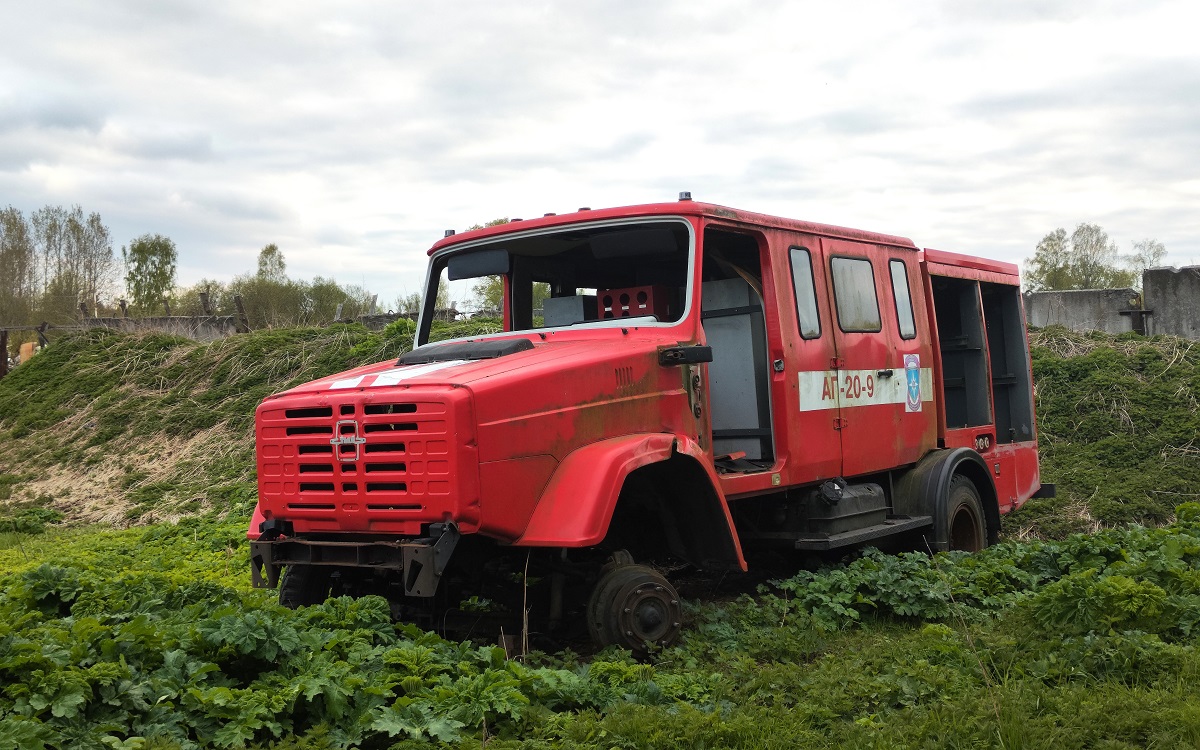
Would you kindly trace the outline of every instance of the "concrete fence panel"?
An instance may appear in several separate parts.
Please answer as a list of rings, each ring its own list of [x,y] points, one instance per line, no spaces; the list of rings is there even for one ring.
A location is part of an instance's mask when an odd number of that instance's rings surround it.
[[[1097,330],[1113,333],[1121,333],[1133,330],[1132,317],[1128,311],[1140,309],[1138,292],[1131,288],[1119,289],[1071,290],[1065,291],[1026,292],[1024,296],[1027,324],[1034,327],[1061,325],[1076,331]]]
[[[1188,266],[1181,268],[1167,267],[1148,269],[1143,273],[1143,284],[1145,308],[1149,313],[1148,334],[1167,334],[1200,340],[1200,266]]]

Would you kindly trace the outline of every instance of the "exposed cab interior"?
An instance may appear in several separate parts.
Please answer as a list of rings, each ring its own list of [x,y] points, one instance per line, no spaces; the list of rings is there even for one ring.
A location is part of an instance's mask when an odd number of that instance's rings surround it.
[[[515,331],[588,325],[676,322],[682,318],[687,305],[688,280],[691,239],[690,225],[678,219],[574,227],[500,238],[435,257],[418,341],[427,341],[430,322],[448,304],[457,314],[468,313],[505,317],[507,330]]]
[[[1015,286],[966,279],[932,276],[932,287],[942,362],[943,390],[947,429],[954,429],[993,424],[993,408],[997,444],[1033,440],[1033,405],[1019,289]]]
[[[762,471],[770,468],[774,459],[774,451],[769,390],[770,380],[762,292],[762,272],[758,239],[752,235],[710,228],[705,231],[701,303],[701,320],[713,357],[709,369],[713,451],[718,458],[718,467],[728,471]]]

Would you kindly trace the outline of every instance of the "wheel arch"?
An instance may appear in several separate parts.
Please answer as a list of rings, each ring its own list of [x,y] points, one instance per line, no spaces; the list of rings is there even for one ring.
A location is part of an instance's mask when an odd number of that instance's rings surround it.
[[[647,530],[662,529],[672,553],[700,567],[733,567],[746,570],[740,545],[724,495],[702,449],[688,438],[669,434],[640,434],[608,439],[576,449],[562,463],[551,478],[517,546],[593,547],[628,529],[626,524],[639,524]],[[654,494],[658,499],[647,506],[647,494]],[[640,508],[654,515],[636,513]]]
[[[934,522],[934,551],[944,551],[946,546],[941,540],[947,537],[946,524],[950,484],[954,476],[962,475],[972,482],[978,492],[983,507],[988,545],[996,543],[999,537],[1000,519],[997,492],[986,463],[980,454],[969,448],[934,450],[897,480],[893,500],[893,508],[896,513],[907,515],[932,515]]]
[[[674,452],[667,460],[640,467],[625,480],[604,544],[618,548],[629,548],[636,559],[652,558],[664,551],[702,569],[746,569],[739,541],[726,501],[718,489],[715,479],[695,457],[683,452]]]

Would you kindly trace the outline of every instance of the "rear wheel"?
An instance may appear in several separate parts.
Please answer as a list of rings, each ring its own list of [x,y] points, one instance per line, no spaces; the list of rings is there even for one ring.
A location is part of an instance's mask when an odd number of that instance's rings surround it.
[[[650,648],[661,648],[671,645],[678,638],[682,625],[682,609],[677,592],[662,574],[647,566],[631,564],[618,564],[607,569],[601,577],[592,593],[588,608],[588,627],[593,640],[600,646],[617,645],[644,656]]]
[[[300,606],[322,604],[330,595],[332,568],[325,566],[299,565],[292,564],[285,568],[279,591],[279,601],[281,605],[293,609]]]
[[[984,549],[987,545],[988,539],[981,499],[975,486],[968,478],[960,474],[953,477],[949,489],[943,531],[947,549],[974,552]]]

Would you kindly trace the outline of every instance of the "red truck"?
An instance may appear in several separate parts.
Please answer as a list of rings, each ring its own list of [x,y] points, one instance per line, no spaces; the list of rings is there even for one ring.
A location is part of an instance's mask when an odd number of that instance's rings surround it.
[[[552,628],[582,615],[595,642],[638,650],[675,641],[683,620],[678,594],[665,573],[683,568],[747,570],[742,546],[820,552],[900,540],[931,550],[979,550],[997,538],[1001,515],[1053,489],[1040,483],[1030,364],[1016,265],[917,247],[905,238],[780,218],[696,202],[686,193],[676,202],[551,215],[447,236],[433,246],[414,350],[397,359],[311,382],[266,399],[255,413],[259,501],[248,532],[255,586],[278,586],[287,606],[318,602],[333,594],[383,594],[399,617],[434,616],[457,605],[443,583],[454,576],[479,582],[490,572],[526,582]],[[503,288],[502,325],[492,334],[431,343],[430,334],[440,284],[459,288],[483,282]]]

